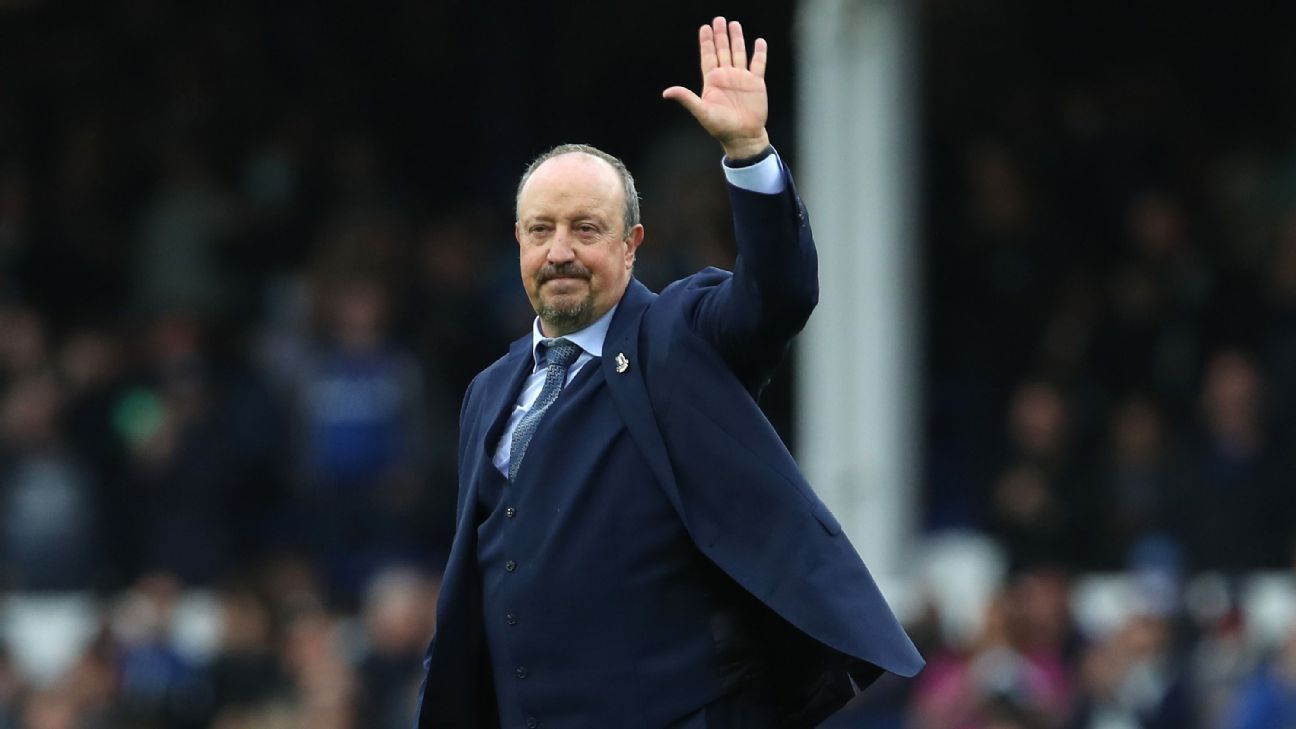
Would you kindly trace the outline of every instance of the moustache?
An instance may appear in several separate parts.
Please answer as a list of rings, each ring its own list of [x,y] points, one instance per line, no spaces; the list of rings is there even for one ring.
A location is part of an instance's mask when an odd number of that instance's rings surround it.
[[[552,279],[562,277],[568,277],[581,278],[587,280],[592,276],[589,269],[580,264],[575,262],[557,265],[547,265],[541,268],[537,273],[536,277],[537,283],[542,284]]]

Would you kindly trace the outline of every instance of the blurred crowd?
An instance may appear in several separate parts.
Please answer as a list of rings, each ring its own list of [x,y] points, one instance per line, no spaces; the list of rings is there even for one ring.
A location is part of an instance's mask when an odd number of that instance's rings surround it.
[[[511,189],[526,158],[557,141],[591,141],[623,154],[640,180],[650,237],[636,274],[652,286],[732,256],[727,203],[712,144],[664,107],[643,111],[629,96],[692,78],[688,33],[658,80],[652,48],[630,49],[635,61],[592,68],[579,44],[537,41],[575,32],[562,10],[523,9],[503,19],[487,8],[393,0],[356,14],[294,1],[167,4],[137,0],[55,13],[39,2],[0,3],[0,596],[77,592],[95,596],[97,633],[64,673],[38,680],[0,644],[0,729],[385,727],[406,725],[433,616],[436,581],[452,532],[459,393],[531,320],[511,249]],[[926,446],[925,528],[989,533],[1007,554],[1008,574],[972,634],[950,635],[933,603],[913,624],[930,665],[917,681],[874,688],[876,725],[928,729],[1250,729],[1296,726],[1296,637],[1272,645],[1256,639],[1235,590],[1197,611],[1184,600],[1190,575],[1291,568],[1296,547],[1296,89],[1274,68],[1296,68],[1290,11],[1222,22],[1205,10],[1186,10],[1169,33],[1162,14],[1101,2],[1067,10],[1013,0],[972,4],[934,0],[922,6]],[[1109,632],[1081,631],[1073,616],[1073,575],[1092,570],[1125,570],[1146,588],[1137,608]],[[196,590],[214,596],[217,640],[203,653],[184,652],[168,633],[178,600]],[[645,33],[693,27],[692,12],[663,5],[641,20]],[[571,113],[590,91],[624,105],[629,122]],[[771,70],[774,125],[790,116],[790,69]],[[789,406],[785,372],[765,403],[783,432]],[[489,22],[495,33],[479,49],[461,29]],[[584,79],[545,95],[539,77],[575,78]],[[786,35],[789,8],[763,21]]]
[[[949,6],[929,36],[928,354],[931,445],[928,453],[931,524],[977,524],[1001,537],[1018,563],[1049,561],[1083,569],[1123,569],[1141,554],[1156,552],[1192,571],[1288,567],[1296,544],[1296,179],[1296,96],[1287,83],[1273,83],[1271,66],[1292,55],[1291,33],[1280,12],[1221,18],[1193,9],[1171,23],[1154,9],[1134,10],[1117,25],[1088,10],[1001,16]],[[991,51],[970,42],[969,26],[1003,41]],[[1102,31],[1110,47],[1096,58],[1085,39]],[[1227,65],[1213,61],[1225,44],[1233,51]],[[975,96],[960,87],[977,78]]]
[[[929,630],[929,666],[906,695],[915,725],[929,729],[1251,727],[1296,727],[1296,635],[1265,640],[1243,589],[1247,574],[1269,569],[1290,584],[1296,553],[1296,95],[1284,75],[1296,60],[1291,8],[1235,13],[1216,6],[1098,3],[1064,7],[1051,4],[935,2],[924,16],[926,355],[927,388],[926,515],[929,530],[974,528],[992,536],[1004,551],[1008,575],[974,635],[955,640]],[[1134,605],[1117,625],[1101,631],[1076,628],[1074,574],[1120,570],[1138,586]],[[1191,599],[1203,573],[1215,584],[1212,600]]]
[[[105,609],[103,623],[71,666],[49,681],[29,681],[9,654],[0,654],[0,727],[19,729],[131,729],[138,727],[237,729],[357,728],[392,729],[409,727],[420,678],[417,668],[434,624],[435,582],[414,569],[388,568],[373,576],[356,615],[330,610],[326,591],[316,582],[309,565],[281,559],[219,586],[211,616],[215,640],[202,651],[183,650],[183,642],[175,639],[175,613],[183,590],[176,578],[162,573],[148,574],[118,594]]]
[[[1082,626],[1075,617],[1074,582],[1064,569],[1036,567],[1015,571],[994,594],[971,629],[961,633],[944,628],[936,610],[930,609],[910,627],[929,664],[911,683],[885,677],[873,690],[869,726],[917,729],[1286,729],[1296,718],[1296,629],[1291,625],[1274,641],[1259,640],[1257,627],[1223,584],[1203,584],[1189,593],[1188,610],[1161,580],[1139,577],[1129,606],[1117,619],[1100,626]]]

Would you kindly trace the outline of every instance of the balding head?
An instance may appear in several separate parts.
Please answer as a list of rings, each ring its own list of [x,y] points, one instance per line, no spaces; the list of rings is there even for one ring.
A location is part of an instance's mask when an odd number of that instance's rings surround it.
[[[618,158],[591,145],[570,143],[556,146],[537,157],[527,167],[519,181],[515,198],[515,217],[520,217],[520,206],[523,190],[537,169],[550,160],[564,155],[579,154],[587,155],[603,162],[618,176],[624,199],[623,235],[628,235],[633,228],[640,223],[639,198],[633,177],[623,162]]]

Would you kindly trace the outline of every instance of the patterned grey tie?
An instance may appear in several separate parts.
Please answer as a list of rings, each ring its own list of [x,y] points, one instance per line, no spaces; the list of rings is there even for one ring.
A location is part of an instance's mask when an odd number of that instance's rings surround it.
[[[532,406],[522,417],[512,435],[508,478],[510,482],[514,480],[529,444],[544,413],[556,400],[566,381],[568,368],[578,357],[581,350],[579,346],[564,338],[542,340],[547,366],[546,376],[541,392]]]

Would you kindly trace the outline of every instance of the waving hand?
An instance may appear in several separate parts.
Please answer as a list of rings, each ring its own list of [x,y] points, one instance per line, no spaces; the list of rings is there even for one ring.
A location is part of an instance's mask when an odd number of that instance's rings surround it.
[[[675,100],[685,107],[712,136],[719,141],[729,159],[740,159],[753,156],[763,151],[770,143],[765,126],[768,115],[768,98],[764,78],[767,55],[767,42],[762,38],[756,39],[749,65],[745,42],[740,24],[717,16],[712,23],[699,28],[699,45],[703,83],[701,96],[682,86],[673,86],[663,92],[663,98]]]

